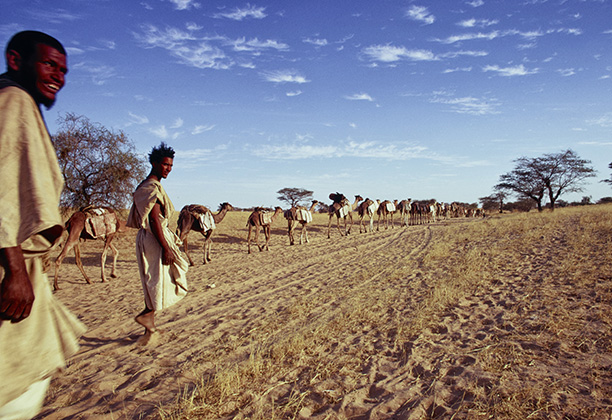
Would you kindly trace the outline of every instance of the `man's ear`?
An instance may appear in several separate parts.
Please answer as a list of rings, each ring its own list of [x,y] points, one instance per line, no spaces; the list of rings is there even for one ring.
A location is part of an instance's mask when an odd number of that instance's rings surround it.
[[[21,69],[22,65],[22,61],[21,56],[17,51],[13,50],[8,50],[6,54],[6,59],[9,70],[10,69],[17,72]]]

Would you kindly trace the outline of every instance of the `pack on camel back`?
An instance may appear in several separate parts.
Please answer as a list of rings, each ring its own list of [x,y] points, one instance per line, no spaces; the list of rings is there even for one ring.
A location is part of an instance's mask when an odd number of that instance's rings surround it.
[[[211,211],[205,206],[196,204],[191,204],[193,205],[189,205],[188,210],[195,216],[202,231],[206,232],[210,230],[214,230],[216,227],[214,219]]]
[[[117,217],[115,213],[106,208],[102,207],[87,206],[79,210],[86,215],[84,230],[81,235],[81,238],[86,239],[103,239],[107,236],[117,232]]]

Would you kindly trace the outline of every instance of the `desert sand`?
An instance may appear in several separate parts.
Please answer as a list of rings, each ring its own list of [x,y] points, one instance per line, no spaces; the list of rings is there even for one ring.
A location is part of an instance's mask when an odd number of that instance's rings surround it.
[[[181,302],[157,315],[159,332],[146,346],[137,343],[144,330],[132,320],[144,306],[134,249],[136,231],[131,229],[117,237],[119,278],[101,284],[99,272],[102,241],[82,242],[83,263],[95,284],[86,285],[70,254],[60,269],[60,290],[54,294],[88,326],[78,354],[70,358],[67,368],[55,376],[39,419],[213,419],[217,418],[406,419],[609,419],[612,412],[612,309],[612,241],[611,206],[593,206],[593,210],[560,210],[552,213],[453,219],[418,226],[400,227],[359,235],[357,224],[346,238],[335,229],[327,239],[327,215],[317,215],[309,228],[310,244],[289,246],[285,219],[279,218],[273,226],[269,251],[246,254],[247,212],[230,212],[216,228],[211,264],[202,265],[201,235],[191,232],[189,245],[196,264],[188,273],[189,294]]]

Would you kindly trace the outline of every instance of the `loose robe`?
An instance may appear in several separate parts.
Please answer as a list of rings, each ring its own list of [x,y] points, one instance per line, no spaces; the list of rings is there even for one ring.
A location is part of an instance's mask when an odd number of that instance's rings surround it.
[[[147,308],[157,311],[173,305],[183,298],[187,292],[186,274],[188,267],[188,262],[181,256],[179,248],[180,240],[168,227],[168,219],[174,212],[174,207],[159,181],[150,178],[143,181],[134,192],[133,202],[126,226],[139,229],[136,240],[136,252],[141,280]],[[150,227],[149,215],[155,204],[159,203],[162,211],[160,215],[163,234],[175,257],[175,263],[170,265],[162,265],[162,248]]]
[[[58,206],[63,180],[52,143],[38,107],[30,95],[18,86],[8,85],[0,78],[0,127],[0,154],[2,161],[0,168],[0,248],[14,247],[20,245],[24,254],[27,271],[34,290],[35,297],[30,316],[21,322],[0,321],[0,407],[18,397],[32,384],[53,374],[57,369],[65,366],[65,359],[78,351],[78,337],[85,332],[86,327],[53,296],[47,277],[43,270],[43,260],[58,241],[59,237],[52,244],[39,233],[45,230],[63,224]],[[0,266],[0,279],[4,278],[5,272]]]

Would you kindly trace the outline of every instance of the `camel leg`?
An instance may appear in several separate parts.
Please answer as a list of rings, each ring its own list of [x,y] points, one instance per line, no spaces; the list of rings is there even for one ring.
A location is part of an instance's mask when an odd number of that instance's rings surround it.
[[[251,242],[251,235],[252,227],[250,224],[249,227],[247,239],[248,254],[252,253],[251,252],[250,244]]]
[[[195,266],[194,265],[193,261],[188,251],[188,238],[186,234],[185,237],[180,239],[183,241],[184,251],[189,261],[189,265],[191,266]]]
[[[269,251],[269,246],[270,236],[270,225],[266,225],[268,226],[263,226],[263,230],[265,241],[264,249],[267,251]]]
[[[350,218],[350,222],[348,225],[348,230],[346,230],[346,225],[347,221],[345,217],[345,227],[346,235],[349,235],[351,231],[353,224],[353,220],[352,213],[349,213],[348,216],[349,220]]]
[[[80,247],[78,243],[74,245],[75,261],[75,262],[78,268],[79,268],[85,279],[88,284],[92,284],[91,280],[90,280],[85,271],[81,260],[80,251]]]
[[[331,226],[332,222],[333,214],[330,214],[328,222],[328,232],[327,230],[328,235],[328,239],[330,239],[331,238],[330,233]]]
[[[302,229],[300,237],[300,244],[303,244],[302,239],[304,236],[306,244],[307,243],[309,243],[309,240],[307,232],[307,226],[304,222],[304,224],[302,224]]]
[[[76,232],[76,230],[68,231],[68,236],[65,243],[64,242],[64,247],[55,262],[55,273],[53,285],[54,285],[54,290],[59,290],[58,279],[59,268],[68,253],[71,249],[75,248],[75,257],[77,252],[75,247],[78,247],[79,236],[80,232]],[[83,268],[79,267],[84,276],[86,280],[90,283],[86,274],[85,274]]]
[[[294,245],[293,225],[293,221],[288,219],[288,233],[290,245]]]
[[[256,226],[255,234],[255,238],[256,244],[260,251],[260,252],[264,250],[263,249],[259,244],[259,238],[260,226]],[[265,231],[264,229],[264,233],[265,235]]]
[[[212,260],[211,256],[212,242],[212,230],[209,230],[205,236],[204,251],[204,258],[203,263],[206,264]]]
[[[117,278],[118,276],[116,272],[116,265],[119,254],[119,250],[111,243],[110,242],[110,247],[113,253],[113,262],[111,274],[111,278]]]
[[[102,282],[106,282],[105,269],[105,263],[108,252],[109,245],[110,243],[108,235],[105,240],[104,247],[101,256],[101,278]]]
[[[340,218],[339,214],[335,217],[337,217],[337,228],[341,236],[344,236],[340,227]],[[346,230],[346,219],[344,219],[345,225],[345,232]]]

